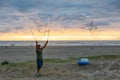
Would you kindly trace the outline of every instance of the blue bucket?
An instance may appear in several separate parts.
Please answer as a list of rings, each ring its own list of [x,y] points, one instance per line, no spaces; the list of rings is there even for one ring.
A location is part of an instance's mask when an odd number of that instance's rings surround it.
[[[89,65],[90,63],[89,64],[89,59],[87,58],[82,58],[78,60],[78,65]]]

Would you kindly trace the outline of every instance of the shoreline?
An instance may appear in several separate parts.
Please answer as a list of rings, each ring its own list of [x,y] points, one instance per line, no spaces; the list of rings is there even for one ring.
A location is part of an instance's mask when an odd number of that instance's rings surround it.
[[[94,45],[94,46],[98,45],[103,46],[101,45],[106,46],[112,46],[110,45],[114,46],[117,45],[115,46],[120,46],[120,41],[119,40],[115,41],[117,40],[106,40],[108,41],[104,40],[96,41],[97,40],[87,41],[81,41],[77,40],[79,41],[49,41],[48,46],[67,46],[65,45],[70,46],[85,46],[89,45],[87,46],[92,45],[90,46]],[[35,41],[0,41],[0,46],[34,46],[35,45]],[[42,44],[46,41],[39,41],[40,44]]]

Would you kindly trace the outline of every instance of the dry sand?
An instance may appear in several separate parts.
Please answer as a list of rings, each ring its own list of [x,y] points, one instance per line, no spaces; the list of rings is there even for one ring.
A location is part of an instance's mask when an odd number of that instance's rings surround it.
[[[41,71],[42,76],[41,78],[35,77],[35,72],[36,70],[35,63],[32,62],[32,63],[18,65],[6,66],[0,66],[0,80],[120,80],[120,59],[115,59],[117,60],[91,60],[91,64],[89,65],[81,66],[83,65],[77,65],[77,63],[76,62],[60,63],[51,63],[45,62],[43,67]]]
[[[40,78],[36,78],[35,76],[36,68],[36,64],[35,62],[24,64],[25,63],[21,64],[16,63],[15,65],[7,66],[8,65],[2,66],[0,66],[0,80],[120,80],[120,59],[116,59],[112,60],[92,60],[90,61],[90,65],[87,65],[83,66],[77,65],[77,61],[61,63],[51,63],[45,62],[41,72],[43,76]],[[50,46],[52,47],[47,47],[44,51],[44,58],[59,58],[66,59],[72,57],[81,57],[85,56],[102,55],[120,55],[120,46],[98,46],[94,47],[84,46]],[[33,46],[25,47],[16,47],[12,46],[14,47],[10,47],[4,48],[6,47],[0,47],[0,62],[4,61],[5,59],[11,62],[25,62],[31,60],[35,60],[35,49]]]

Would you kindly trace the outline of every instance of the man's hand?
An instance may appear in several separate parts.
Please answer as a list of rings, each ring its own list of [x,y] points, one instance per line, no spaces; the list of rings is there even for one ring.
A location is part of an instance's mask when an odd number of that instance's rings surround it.
[[[38,42],[36,39],[36,44],[37,46]]]

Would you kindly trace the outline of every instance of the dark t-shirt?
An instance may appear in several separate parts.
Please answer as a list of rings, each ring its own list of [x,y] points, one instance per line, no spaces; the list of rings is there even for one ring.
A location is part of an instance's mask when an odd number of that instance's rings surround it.
[[[39,48],[41,49],[37,49],[36,51],[37,59],[43,59],[42,50],[44,49]]]

